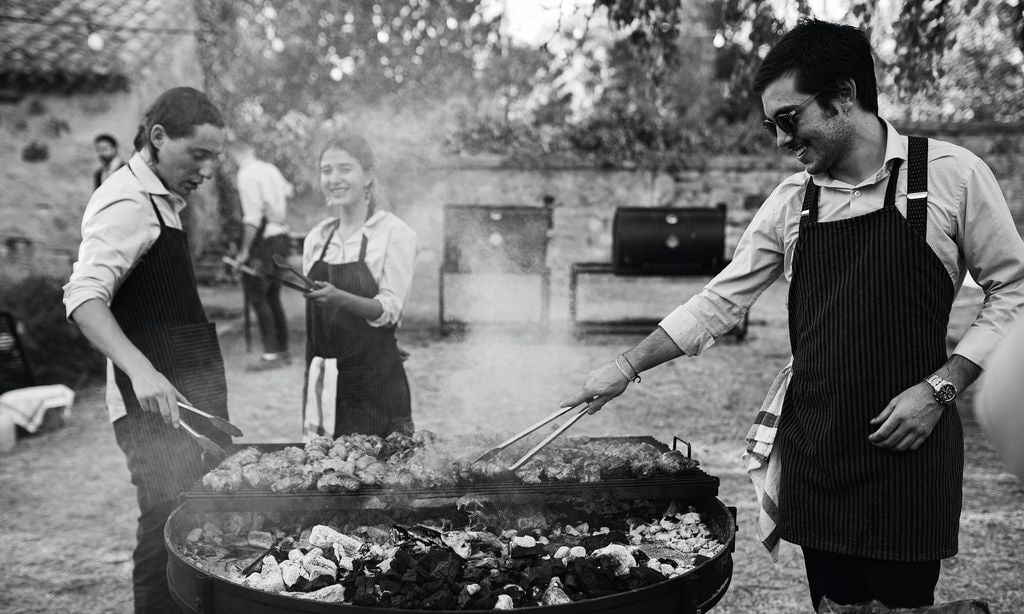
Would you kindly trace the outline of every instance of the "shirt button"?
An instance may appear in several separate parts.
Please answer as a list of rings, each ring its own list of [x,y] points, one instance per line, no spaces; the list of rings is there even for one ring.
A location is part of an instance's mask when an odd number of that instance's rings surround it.
[[[857,190],[856,189],[853,193],[853,197],[859,197],[861,194],[861,192]]]

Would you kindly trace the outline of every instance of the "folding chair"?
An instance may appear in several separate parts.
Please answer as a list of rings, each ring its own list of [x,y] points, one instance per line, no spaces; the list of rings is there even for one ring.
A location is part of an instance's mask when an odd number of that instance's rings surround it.
[[[8,312],[0,312],[0,394],[12,390],[33,386],[36,382],[25,354],[16,326],[14,318]]]

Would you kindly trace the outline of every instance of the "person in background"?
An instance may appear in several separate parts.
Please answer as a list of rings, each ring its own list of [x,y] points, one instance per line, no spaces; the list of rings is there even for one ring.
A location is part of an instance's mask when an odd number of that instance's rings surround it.
[[[780,147],[805,168],[777,185],[744,232],[731,262],[695,296],[668,315],[648,338],[589,374],[580,392],[564,401],[565,406],[588,403],[593,413],[622,393],[640,372],[682,355],[696,356],[736,325],[764,290],[781,275],[789,282],[788,313],[793,360],[777,427],[779,450],[779,537],[802,547],[812,604],[816,611],[824,595],[843,605],[877,600],[892,608],[931,605],[942,559],[956,555],[962,497],[963,435],[955,399],[974,380],[1024,300],[1024,246],[990,167],[968,150],[946,142],[904,136],[879,115],[872,51],[866,33],[853,27],[805,19],[776,43],[755,74],[752,88],[761,96],[766,128]],[[986,294],[983,307],[949,357],[945,343],[951,304],[968,270]]]
[[[110,134],[103,133],[98,135],[94,138],[94,147],[101,166],[93,173],[94,189],[99,188],[102,183],[115,171],[125,164],[118,154],[118,144],[116,139]]]
[[[976,417],[982,428],[1000,454],[1009,471],[1016,475],[1022,487],[1024,487],[1024,379],[1021,375],[1021,369],[1024,364],[1024,312],[1018,316],[1013,326],[989,359],[985,375],[982,379],[975,405]]]
[[[230,150],[238,165],[237,182],[243,217],[244,234],[237,260],[259,271],[273,273],[275,269],[274,255],[287,259],[290,252],[290,241],[286,222],[287,200],[293,195],[293,187],[274,165],[257,158],[251,144],[239,141],[231,146]],[[252,275],[243,274],[243,287],[247,304],[254,308],[261,336],[263,352],[258,362],[247,366],[248,371],[259,371],[275,368],[289,363],[287,321],[280,298],[281,283]]]
[[[179,427],[178,401],[189,402],[218,417],[228,418],[223,362],[214,324],[208,321],[199,297],[186,236],[181,229],[180,213],[186,205],[185,197],[213,175],[225,142],[223,115],[205,95],[193,88],[179,87],[163,92],[146,111],[135,140],[136,153],[94,192],[84,212],[78,259],[63,294],[67,316],[107,358],[106,404],[117,444],[125,454],[140,511],[132,577],[135,613],[179,613],[168,591],[166,576],[167,556],[163,539],[164,525],[180,494],[220,459],[205,459],[195,440]],[[195,429],[222,446],[231,442],[205,419],[191,422]]]
[[[303,271],[315,282],[316,290],[306,295],[306,348],[307,374],[304,395],[304,437],[361,433],[385,436],[393,432],[413,433],[409,388],[395,334],[411,289],[417,234],[397,216],[380,208],[375,195],[376,171],[372,149],[362,136],[344,132],[330,139],[320,152],[318,160],[321,192],[332,215],[314,227],[305,238],[303,252]]]

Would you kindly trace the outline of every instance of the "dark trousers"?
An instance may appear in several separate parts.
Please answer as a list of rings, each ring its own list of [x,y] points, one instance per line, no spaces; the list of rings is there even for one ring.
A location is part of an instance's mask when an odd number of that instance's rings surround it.
[[[816,612],[823,597],[827,595],[833,602],[844,605],[864,603],[876,600],[891,608],[907,608],[928,606],[934,604],[934,593],[941,567],[939,560],[920,562],[904,562],[873,559],[829,552],[803,547],[806,571],[813,607]]]
[[[133,584],[134,608],[135,614],[180,614],[181,612],[169,594],[167,582],[167,556],[163,534],[165,521],[177,504],[171,501],[141,511],[139,518],[137,532],[137,544],[133,554]]]
[[[252,306],[255,312],[261,336],[263,351],[267,353],[288,352],[287,323],[280,297],[281,284],[248,275],[243,275],[243,288],[247,302]],[[274,253],[286,259],[289,251],[289,238],[285,235],[275,235],[261,240],[250,256],[251,261],[257,264],[265,272],[277,274],[273,259]]]

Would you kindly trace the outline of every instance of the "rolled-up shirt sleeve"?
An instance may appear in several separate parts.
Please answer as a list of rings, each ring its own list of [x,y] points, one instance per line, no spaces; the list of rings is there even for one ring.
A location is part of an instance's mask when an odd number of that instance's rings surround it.
[[[148,201],[141,201],[130,194],[107,196],[106,202],[95,201],[99,195],[104,194],[101,189],[93,198],[95,202],[90,202],[82,223],[82,239],[69,281],[63,288],[63,299],[66,315],[70,319],[74,311],[87,300],[98,299],[109,305],[118,287],[142,256],[152,245],[160,234],[159,224]]]
[[[961,243],[962,255],[966,267],[985,294],[980,312],[961,338],[954,352],[983,367],[990,352],[1000,342],[1024,301],[1024,243],[1015,226],[1004,197],[992,172],[984,162],[978,158],[964,179],[962,204],[958,230],[963,238]]]
[[[403,224],[397,224],[389,231],[378,292],[374,298],[380,302],[383,312],[379,318],[367,322],[373,327],[393,326],[398,324],[408,299],[412,283],[417,243],[417,236],[413,230]]]
[[[671,312],[659,324],[685,355],[695,356],[708,348],[720,337],[736,326],[757,299],[783,272],[785,252],[782,235],[781,211],[783,201],[778,188],[762,205],[741,237],[732,261],[697,294]]]

